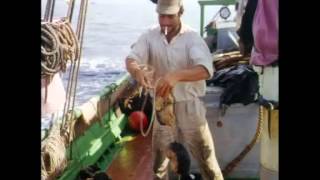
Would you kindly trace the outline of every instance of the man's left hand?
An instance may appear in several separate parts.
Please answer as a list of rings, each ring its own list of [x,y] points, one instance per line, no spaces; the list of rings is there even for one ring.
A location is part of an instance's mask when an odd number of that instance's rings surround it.
[[[176,84],[178,82],[177,75],[174,73],[172,72],[167,74],[159,80],[158,87],[157,85],[156,90],[157,96],[160,96],[165,98],[168,97],[171,92],[173,88]]]

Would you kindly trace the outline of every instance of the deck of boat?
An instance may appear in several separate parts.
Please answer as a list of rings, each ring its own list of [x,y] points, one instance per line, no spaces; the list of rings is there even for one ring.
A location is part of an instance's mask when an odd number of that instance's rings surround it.
[[[146,137],[139,135],[135,136],[133,140],[126,142],[124,146],[119,153],[107,170],[107,174],[114,180],[152,180],[152,171],[151,138],[151,133]]]
[[[152,165],[151,142],[151,132],[149,136],[145,137],[138,135],[134,137],[134,139],[125,143],[123,148],[120,151],[115,159],[113,160],[106,173],[114,180],[152,180]],[[225,177],[226,180],[259,180],[259,178],[235,178]],[[169,174],[171,178],[176,179],[176,178],[173,174]]]

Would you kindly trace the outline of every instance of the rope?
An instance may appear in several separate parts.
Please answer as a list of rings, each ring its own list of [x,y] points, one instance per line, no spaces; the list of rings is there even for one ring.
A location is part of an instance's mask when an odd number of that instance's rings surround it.
[[[41,154],[41,180],[46,180],[48,178],[48,174],[45,168],[44,157],[43,159],[43,154]]]
[[[158,83],[161,78],[160,78],[156,80],[154,87],[155,87],[153,93],[154,91],[153,96],[153,105],[151,119],[148,127],[146,132],[143,131],[143,121],[141,117],[140,120],[140,130],[141,134],[143,137],[147,137],[150,132],[151,128],[153,124],[155,118],[157,121],[157,116],[155,115],[156,113],[156,107],[155,109],[156,103],[156,88]],[[146,101],[148,97],[149,96],[145,95],[145,97],[141,110],[142,112],[146,103]],[[147,95],[148,91],[146,91],[146,93]]]
[[[143,127],[143,120],[144,119],[140,118],[140,131],[142,136],[145,137],[149,134],[154,121],[155,120],[156,120],[161,124],[162,124],[158,119],[156,112],[158,111],[156,107],[156,88],[158,84],[161,79],[161,77],[156,80],[154,85],[152,89],[154,89],[153,94],[153,106],[151,115],[151,119],[148,127],[146,131],[147,132],[144,132]],[[140,69],[146,71],[150,71],[145,73],[149,74],[149,76],[153,76],[154,71],[153,68],[148,67],[148,65],[144,64],[142,64],[138,66]],[[141,109],[141,111],[143,111],[145,107],[146,103],[148,97],[147,94],[150,93],[150,89],[145,89],[145,96]],[[159,111],[161,111],[160,109]]]
[[[41,38],[42,42],[41,49],[41,75],[43,76],[48,75],[49,77],[56,73],[60,70],[59,63],[60,59],[61,60],[60,56],[60,52],[58,42],[58,38],[56,33],[52,26],[51,27],[49,23],[46,23],[41,25]]]
[[[59,129],[57,128],[53,130],[43,143],[43,147],[41,149],[41,176],[45,179],[49,178],[53,178],[53,179],[61,174],[65,168],[67,164],[66,150],[65,141],[64,137],[60,136]]]
[[[41,75],[44,77],[50,77],[59,71],[64,71],[65,73],[67,61],[70,60],[71,64],[65,103],[62,117],[62,121],[60,129],[57,127],[56,131],[51,131],[50,135],[44,141],[44,145],[42,149],[42,162],[41,175],[43,179],[55,179],[65,168],[67,164],[66,147],[69,146],[70,152],[70,159],[72,159],[72,142],[74,135],[74,131],[75,121],[72,121],[74,113],[68,114],[74,109],[78,72],[79,74],[80,61],[84,30],[85,20],[88,1],[86,0],[81,0],[80,9],[76,33],[72,29],[70,21],[71,20],[70,16],[59,21],[53,22],[43,22],[41,28],[42,33],[41,40],[42,38],[41,53],[41,62],[42,70]],[[54,2],[50,1],[47,5],[46,17],[45,20],[52,19]],[[71,8],[68,14],[73,12],[74,0],[71,4]]]
[[[41,38],[42,42],[41,49],[41,75],[44,77],[50,77],[56,73],[60,71],[66,72],[66,65],[68,60],[72,61],[76,61],[79,57],[79,44],[76,37],[73,31],[70,23],[64,19],[58,21],[50,23],[48,22],[42,23],[41,28]]]
[[[227,176],[239,163],[247,154],[253,147],[258,139],[260,138],[262,130],[263,116],[263,107],[261,106],[259,106],[259,117],[256,132],[250,143],[242,150],[242,152],[229,163],[227,165],[222,172],[224,176]]]

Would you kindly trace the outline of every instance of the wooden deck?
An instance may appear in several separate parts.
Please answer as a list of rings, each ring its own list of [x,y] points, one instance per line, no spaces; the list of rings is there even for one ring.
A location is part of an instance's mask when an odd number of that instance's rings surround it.
[[[152,171],[151,138],[151,132],[148,137],[144,137],[138,134],[134,139],[126,143],[108,169],[107,174],[114,180],[152,180]]]

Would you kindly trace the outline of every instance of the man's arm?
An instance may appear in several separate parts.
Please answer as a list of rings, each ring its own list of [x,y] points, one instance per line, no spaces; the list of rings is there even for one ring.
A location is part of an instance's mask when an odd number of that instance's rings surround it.
[[[157,95],[164,97],[167,97],[171,91],[174,86],[175,86],[177,82],[181,82],[194,81],[209,79],[210,75],[208,71],[204,66],[200,65],[196,65],[188,69],[179,70],[171,72],[165,75],[160,81],[158,86],[157,87]]]
[[[127,70],[135,80],[144,87],[149,88],[151,87],[150,83],[147,78],[145,73],[139,67],[139,65],[136,60],[135,60],[131,58],[126,58],[126,68]]]
[[[188,69],[179,70],[179,71],[172,72],[175,77],[180,81],[195,81],[208,79],[210,76],[210,75],[206,68],[202,65],[197,65]]]
[[[140,70],[139,65],[142,64],[146,64],[148,60],[149,55],[148,54],[148,45],[147,40],[148,32],[146,32],[141,35],[131,48],[132,48],[131,52],[130,52],[125,61],[126,63],[126,67],[127,71],[131,74],[134,79],[138,81],[139,84],[145,87],[149,87],[148,85],[149,83],[148,82],[145,74],[144,71]]]
[[[126,68],[129,73],[130,73],[133,78],[135,78],[135,75],[136,71],[140,70],[139,69],[139,66],[136,60],[135,60],[131,58],[126,58]]]
[[[192,42],[188,52],[191,60],[191,64],[190,68],[184,69],[179,70],[171,72],[165,75],[159,83],[159,86],[157,86],[157,95],[164,96],[162,97],[167,97],[177,82],[196,81],[207,79],[209,79],[213,74],[212,55],[211,55],[208,47],[202,38],[198,34],[194,33],[191,37]]]

